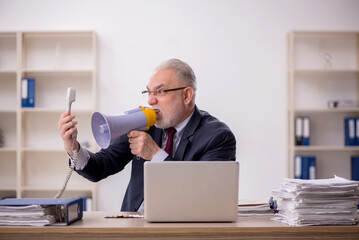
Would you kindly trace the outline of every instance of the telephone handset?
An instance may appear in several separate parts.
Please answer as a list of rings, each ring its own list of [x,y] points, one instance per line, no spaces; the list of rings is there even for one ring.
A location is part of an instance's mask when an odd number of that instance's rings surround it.
[[[76,99],[76,89],[71,87],[70,86],[67,90],[66,101],[66,110],[70,112],[71,114],[71,107],[72,101],[73,103]]]
[[[76,89],[71,87],[70,86],[67,90],[66,101],[66,109],[71,115],[71,107],[72,103],[76,100]],[[77,136],[77,131],[72,134],[72,136],[73,138]]]
[[[74,144],[76,140],[77,133],[77,129],[72,135],[73,142],[72,144],[72,148],[73,156],[71,157],[71,161],[70,168],[64,183],[62,187],[59,191],[54,198],[60,198],[63,193],[65,190],[68,182],[74,169],[75,169],[77,160],[77,152],[74,148]],[[76,89],[71,87],[70,86],[67,90],[66,101],[66,109],[71,115],[71,107],[72,103],[76,100]]]

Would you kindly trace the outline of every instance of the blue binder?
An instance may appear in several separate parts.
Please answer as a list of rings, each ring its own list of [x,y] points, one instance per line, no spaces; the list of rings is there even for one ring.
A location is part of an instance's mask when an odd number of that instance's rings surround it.
[[[351,159],[351,179],[357,181],[359,181],[359,156],[352,156]]]
[[[295,145],[299,146],[302,145],[303,137],[303,118],[299,116],[297,116],[295,120]]]
[[[310,118],[308,116],[304,116],[306,117],[303,117],[303,134],[302,145],[307,146],[311,145],[310,144]]]
[[[83,218],[83,202],[82,198],[60,199],[33,198],[8,198],[0,201],[0,206],[15,206],[38,205],[44,206],[49,205],[54,205],[58,206],[56,209],[56,213],[58,221],[53,225],[68,225]]]
[[[354,117],[348,117],[346,118],[345,119],[345,145],[348,146],[355,146],[357,141],[356,138],[356,118]]]
[[[295,156],[294,162],[295,160],[294,167],[294,176],[295,178],[304,179],[316,179],[316,157],[314,156],[301,156],[297,155],[299,156]]]
[[[300,179],[302,175],[302,156],[295,156],[294,159],[294,178],[296,179]]]
[[[35,107],[35,79],[33,78],[23,78],[21,82],[21,97],[22,107]]]
[[[295,145],[300,146],[300,145],[305,146],[309,146],[310,144],[310,117],[308,116],[297,116],[295,119]]]

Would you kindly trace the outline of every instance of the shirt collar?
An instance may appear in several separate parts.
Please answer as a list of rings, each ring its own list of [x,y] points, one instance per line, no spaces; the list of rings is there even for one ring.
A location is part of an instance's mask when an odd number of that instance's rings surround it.
[[[190,120],[190,119],[192,116],[194,112],[193,110],[191,114],[189,117],[188,117],[183,121],[176,126],[175,127],[177,134],[178,132],[178,137],[182,137],[184,130],[186,126]]]

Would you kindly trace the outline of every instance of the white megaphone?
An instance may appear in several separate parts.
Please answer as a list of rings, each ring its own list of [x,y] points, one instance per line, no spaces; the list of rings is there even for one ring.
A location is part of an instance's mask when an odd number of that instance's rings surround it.
[[[96,141],[101,148],[107,148],[114,139],[133,130],[137,130],[144,131],[148,129],[155,124],[156,120],[156,114],[154,110],[150,108],[145,108],[141,106],[135,109],[124,112],[124,115],[111,116],[107,116],[96,111],[92,116],[91,122],[93,135]]]

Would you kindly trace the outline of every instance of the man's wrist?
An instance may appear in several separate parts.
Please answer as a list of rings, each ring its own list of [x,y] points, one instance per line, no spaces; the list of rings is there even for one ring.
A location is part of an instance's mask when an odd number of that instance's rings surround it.
[[[71,156],[75,155],[74,154],[74,152],[72,151],[76,150],[76,152],[79,152],[80,148],[80,145],[76,140],[73,145],[72,147],[72,143],[70,149],[67,149],[67,153]]]
[[[169,156],[167,152],[162,149],[160,149],[153,157],[151,160],[151,161],[156,162],[161,162],[163,161]]]
[[[159,151],[163,150],[157,146],[157,147],[153,153],[151,157],[151,159],[153,159]]]
[[[75,167],[75,170],[83,170],[87,164],[90,158],[90,154],[89,154],[88,150],[86,150],[83,146],[82,148],[80,144],[79,146],[78,154],[77,157],[77,163]],[[72,156],[68,153],[67,153],[71,161],[73,160],[73,156]]]

